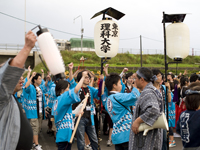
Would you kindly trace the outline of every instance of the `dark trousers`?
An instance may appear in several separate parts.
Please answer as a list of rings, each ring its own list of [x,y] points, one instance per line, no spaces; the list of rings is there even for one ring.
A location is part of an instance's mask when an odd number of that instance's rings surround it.
[[[163,131],[163,141],[162,150],[167,150],[167,143],[168,145],[167,140],[167,132],[164,128]]]
[[[115,150],[128,150],[129,144],[128,146],[128,142],[124,143],[118,144],[115,144]]]
[[[58,150],[71,150],[71,144],[67,142],[59,142],[58,144],[57,142]]]
[[[173,127],[169,127],[169,136],[173,136]]]

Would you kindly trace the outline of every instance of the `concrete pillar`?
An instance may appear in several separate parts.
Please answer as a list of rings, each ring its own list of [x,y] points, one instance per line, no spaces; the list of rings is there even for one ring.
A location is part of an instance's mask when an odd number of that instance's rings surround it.
[[[39,57],[39,52],[37,51],[33,51],[33,55],[34,63],[34,67],[38,65],[40,62],[41,64],[41,61]],[[41,56],[42,58],[42,55]]]

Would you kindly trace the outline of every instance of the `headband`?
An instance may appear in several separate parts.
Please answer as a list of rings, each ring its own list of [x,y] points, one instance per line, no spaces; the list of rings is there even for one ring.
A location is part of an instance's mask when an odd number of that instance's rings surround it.
[[[200,91],[195,91],[188,89],[190,90],[186,90],[185,93],[186,95],[199,94],[200,94]]]
[[[143,78],[148,81],[148,79],[144,76],[146,75],[142,74],[138,69],[137,72],[136,72],[138,76],[142,77]],[[155,75],[154,74],[150,80],[151,81],[156,81],[157,80],[157,76]]]

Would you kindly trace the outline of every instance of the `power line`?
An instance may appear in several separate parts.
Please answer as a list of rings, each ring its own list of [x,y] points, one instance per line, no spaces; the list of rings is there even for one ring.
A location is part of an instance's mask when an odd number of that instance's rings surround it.
[[[164,41],[161,41],[153,39],[146,37],[142,36],[142,38],[144,38],[155,41],[160,42],[164,43],[162,42]]]
[[[120,39],[121,40],[130,40],[140,38],[138,37],[134,37],[132,38]]]
[[[9,15],[2,12],[0,12],[0,14],[2,14],[9,17],[22,21],[33,25],[39,25],[37,24],[32,22],[26,21],[22,19]],[[58,30],[56,29],[51,28],[47,27],[45,27],[54,31],[55,31],[67,34],[76,36],[80,36],[80,35],[67,32]],[[46,26],[41,26],[44,27]],[[86,35],[85,37],[87,37]],[[90,36],[90,38],[91,38],[91,37]]]
[[[189,47],[195,49],[200,50],[200,48]]]
[[[30,24],[35,25],[37,26],[38,24],[24,20],[10,15],[6,14],[2,12],[0,12],[0,14],[13,18],[17,20],[25,22]],[[71,33],[59,30],[44,26],[41,27],[45,27],[51,30],[62,33],[71,35],[76,36],[82,36],[80,35]],[[150,38],[142,36],[144,38],[155,41],[160,42],[164,43],[162,42],[164,41],[161,41]],[[121,40],[130,40],[140,38],[138,37],[132,37],[134,38],[130,38],[120,39]],[[92,38],[93,40],[93,37],[85,36],[84,37],[88,38]],[[200,48],[193,48],[196,49],[200,50]],[[194,47],[189,47],[192,48]]]
[[[6,14],[2,12],[0,12],[0,14],[13,18],[17,20],[25,22],[30,24],[35,25],[37,26],[38,24],[28,21],[15,17],[11,15]],[[41,27],[45,27],[51,30],[62,33],[71,35],[76,36],[82,36],[80,35],[71,33],[59,30],[44,26]],[[132,37],[134,38],[120,39],[121,40],[129,40],[138,38],[140,37]],[[88,38],[92,38],[93,40],[93,37],[85,36],[84,37]]]

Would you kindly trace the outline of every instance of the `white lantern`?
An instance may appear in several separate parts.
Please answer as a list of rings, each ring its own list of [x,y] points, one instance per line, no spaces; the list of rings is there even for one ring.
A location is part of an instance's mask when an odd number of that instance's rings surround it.
[[[48,31],[47,29],[43,29],[39,28],[41,29],[37,32],[38,39],[37,40],[41,51],[45,61],[50,71],[53,75],[57,75],[58,74],[63,73],[65,72],[65,68],[63,60],[59,50],[58,49],[56,44],[52,36]]]
[[[120,30],[118,24],[114,21],[110,19],[112,18],[106,18],[106,20],[102,20],[96,23],[94,30],[94,35],[95,51],[98,56],[102,58],[104,57],[107,58],[111,58],[116,56],[118,52],[119,42],[119,36],[120,36],[119,32]]]
[[[189,55],[190,45],[190,40],[189,29],[187,25],[181,22],[177,22],[179,23],[173,23],[167,26],[166,31],[166,46],[167,54],[170,58],[175,59],[179,58],[183,59],[187,57]]]

